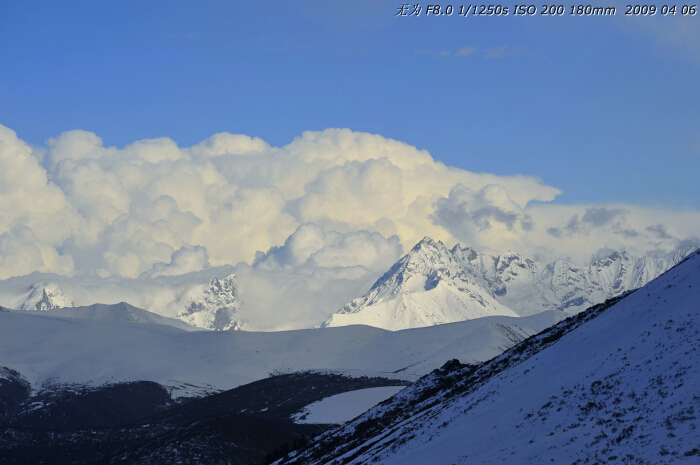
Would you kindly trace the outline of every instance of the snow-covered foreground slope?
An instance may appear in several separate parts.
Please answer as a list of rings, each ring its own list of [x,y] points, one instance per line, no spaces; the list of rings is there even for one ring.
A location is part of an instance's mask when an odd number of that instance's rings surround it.
[[[300,463],[374,463],[390,464],[591,463],[629,463],[652,464],[678,462],[697,463],[700,458],[700,430],[697,426],[700,409],[700,349],[700,254],[695,253],[687,260],[639,290],[582,313],[518,345],[493,360],[477,366],[446,365],[355,420],[316,439],[306,451],[294,453],[283,462]]]
[[[551,312],[527,318],[494,317],[441,326],[394,332],[363,326],[266,333],[231,331],[214,332],[202,331],[189,332],[162,325],[50,316],[45,312],[11,312],[0,312],[0,365],[19,371],[35,388],[72,383],[95,385],[136,380],[153,381],[172,388],[174,397],[228,389],[267,377],[271,373],[284,373],[302,370],[335,370],[355,375],[381,375],[411,380],[423,375],[453,357],[476,361],[489,359],[530,335],[554,323],[558,314]]]
[[[350,302],[320,325],[324,327],[364,324],[394,330],[440,324],[491,315],[527,316],[548,310],[559,310],[571,315],[626,291],[638,288],[676,264],[696,248],[688,247],[662,258],[634,257],[627,253],[614,253],[585,267],[577,267],[562,259],[546,265],[511,252],[496,256],[476,253],[473,249],[458,244],[449,251],[442,243],[426,237],[379,279],[365,295]]]

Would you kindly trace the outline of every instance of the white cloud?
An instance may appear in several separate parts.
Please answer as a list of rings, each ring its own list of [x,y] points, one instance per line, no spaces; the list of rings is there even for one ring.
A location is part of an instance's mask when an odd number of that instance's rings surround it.
[[[700,227],[700,212],[666,210],[628,205],[557,205],[537,204],[524,209],[532,218],[534,228],[523,239],[523,244],[520,250],[547,261],[559,258],[567,258],[584,265],[602,249],[621,251],[625,250],[633,254],[654,256],[670,253],[685,245],[700,245],[700,237],[697,232]]]
[[[0,233],[0,279],[5,279],[15,276],[29,274],[35,271],[59,273],[68,276],[72,276],[74,272],[74,264],[71,256],[60,255],[52,245],[38,239],[30,228],[21,224],[17,224],[11,230]]]
[[[382,273],[401,257],[402,248],[397,235],[385,239],[380,233],[361,230],[348,233],[340,233],[336,231],[324,232],[322,228],[313,223],[304,223],[285,241],[284,245],[272,247],[265,253],[259,252],[253,265],[255,269],[297,271],[307,273],[309,269],[324,268],[337,270],[342,268],[361,267],[367,272]]]
[[[456,52],[456,56],[468,56],[472,54],[478,50],[474,47],[469,46],[465,46]]]
[[[97,135],[84,131],[69,131],[47,141],[46,148],[31,148],[11,130],[0,125],[0,279],[38,271],[57,274],[119,278],[163,279],[185,273],[211,271],[225,265],[236,265],[239,281],[246,304],[261,324],[284,304],[297,319],[310,321],[313,314],[321,319],[361,292],[407,250],[426,235],[451,245],[459,241],[483,251],[502,252],[511,249],[544,261],[565,257],[583,263],[605,248],[640,253],[661,253],[698,239],[700,213],[643,208],[631,205],[559,205],[550,203],[562,192],[532,176],[476,173],[447,166],[434,160],[428,152],[382,136],[337,129],[304,133],[283,147],[272,147],[260,139],[225,133],[217,134],[190,148],[181,148],[168,138],[137,141],[123,148],[105,147]],[[293,290],[296,300],[283,297]]]
[[[208,254],[206,248],[200,246],[196,246],[192,248],[182,247],[173,253],[169,263],[158,262],[154,264],[152,269],[145,273],[140,277],[153,278],[160,276],[176,276],[202,270],[210,267]]]
[[[1,127],[0,156],[2,182],[0,228],[6,232],[19,223],[29,228],[43,246],[73,261],[76,273],[136,277],[153,269],[156,264],[169,264],[176,250],[205,248],[209,260],[192,262],[214,266],[254,261],[256,252],[267,251],[301,235],[305,228],[316,228],[324,246],[302,260],[309,265],[356,263],[375,269],[348,248],[323,249],[332,236],[363,232],[386,238],[397,236],[399,245],[407,249],[426,235],[451,243],[462,241],[486,250],[501,251],[508,248],[566,253],[581,233],[600,241],[604,230],[606,244],[627,245],[657,237],[647,228],[660,222],[645,224],[633,221],[635,215],[620,215],[604,226],[606,213],[632,210],[627,207],[569,207],[546,205],[562,192],[529,175],[501,176],[452,168],[434,160],[428,152],[385,137],[342,129],[304,133],[282,148],[272,147],[260,139],[221,132],[190,148],[180,148],[169,138],[137,141],[121,149],[104,146],[97,135],[84,131],[69,131],[47,141],[46,152],[32,157],[32,150],[9,129]],[[66,261],[50,263],[37,264],[37,268],[65,272]],[[18,274],[5,261],[4,276]],[[688,237],[678,233],[672,236],[680,241]]]

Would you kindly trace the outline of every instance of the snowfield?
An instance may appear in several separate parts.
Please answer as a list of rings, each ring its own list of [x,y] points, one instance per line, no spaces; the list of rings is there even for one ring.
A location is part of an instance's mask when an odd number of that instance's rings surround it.
[[[403,386],[389,386],[356,390],[328,397],[322,400],[308,405],[302,411],[291,416],[295,423],[326,424],[342,424],[355,418],[377,404],[389,398],[405,388]]]
[[[317,437],[307,449],[290,454],[282,463],[379,463],[383,464],[608,463],[660,464],[700,462],[700,391],[700,253],[694,255],[642,288],[570,318],[479,366],[461,366],[455,362],[425,377],[353,421]]]
[[[487,360],[557,321],[558,313],[550,312],[526,318],[492,317],[439,326],[394,332],[365,326],[273,332],[219,331],[187,331],[160,324],[139,323],[125,319],[131,309],[117,305],[54,310],[97,318],[93,319],[52,316],[52,312],[0,311],[0,365],[20,372],[35,389],[72,384],[98,386],[108,383],[135,381],[154,381],[169,388],[174,398],[203,394],[229,389],[277,374],[306,370],[332,370],[352,376],[381,376],[412,381],[436,368],[450,358],[478,361]],[[145,320],[145,313],[131,312]],[[118,315],[109,318],[109,308]]]

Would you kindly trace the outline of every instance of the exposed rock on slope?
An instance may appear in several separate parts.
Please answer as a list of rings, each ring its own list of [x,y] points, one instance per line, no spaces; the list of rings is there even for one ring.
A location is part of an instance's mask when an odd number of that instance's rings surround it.
[[[188,292],[188,297],[185,301],[185,308],[177,314],[177,318],[191,325],[212,330],[242,330],[246,326],[238,318],[239,303],[237,299],[238,291],[235,285],[235,275],[231,275],[222,280],[213,277],[207,285],[198,286]]]

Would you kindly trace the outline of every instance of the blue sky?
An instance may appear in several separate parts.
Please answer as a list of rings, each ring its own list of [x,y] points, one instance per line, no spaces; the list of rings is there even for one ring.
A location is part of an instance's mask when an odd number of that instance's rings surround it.
[[[700,16],[625,17],[622,3],[616,17],[459,17],[457,3],[452,16],[424,16],[394,17],[400,3],[371,1],[225,2],[4,2],[0,2],[0,280],[13,297],[0,295],[1,305],[13,307],[37,280],[61,284],[76,305],[124,301],[163,313],[176,294],[143,291],[163,276],[196,281],[235,273],[246,314],[268,329],[276,321],[288,328],[312,326],[366,291],[371,284],[425,236],[495,255],[511,250],[544,263],[564,259],[582,267],[617,250],[637,256],[665,257],[700,241]]]
[[[37,146],[67,130],[82,129],[98,134],[107,146],[122,147],[136,140],[168,136],[181,146],[191,146],[223,130],[261,138],[274,146],[283,146],[304,131],[337,127],[378,134],[428,150],[437,161],[476,172],[534,175],[565,192],[556,203],[621,202],[686,209],[700,208],[700,45],[700,17],[624,17],[624,5],[618,5],[617,17],[458,17],[395,17],[399,2],[119,2],[4,2],[0,8],[0,109],[0,121],[24,140]],[[456,56],[461,49],[474,50],[468,55]]]

